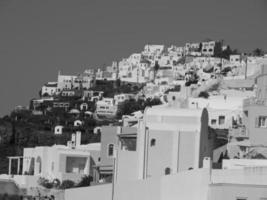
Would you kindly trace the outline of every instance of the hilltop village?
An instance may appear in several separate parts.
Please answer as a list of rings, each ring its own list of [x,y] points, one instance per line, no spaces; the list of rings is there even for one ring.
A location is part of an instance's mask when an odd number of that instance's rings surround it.
[[[234,200],[267,199],[267,54],[257,48],[251,53],[241,53],[220,41],[206,40],[201,42],[187,43],[183,46],[146,45],[140,53],[135,53],[104,68],[90,69],[75,75],[66,75],[62,72],[58,72],[57,79],[41,86],[38,98],[31,99],[28,106],[17,106],[10,115],[0,119],[0,174],[0,180],[11,188],[6,195],[67,200],[79,199],[110,200],[153,200],[170,200],[174,199],[193,200],[220,200],[225,199]]]

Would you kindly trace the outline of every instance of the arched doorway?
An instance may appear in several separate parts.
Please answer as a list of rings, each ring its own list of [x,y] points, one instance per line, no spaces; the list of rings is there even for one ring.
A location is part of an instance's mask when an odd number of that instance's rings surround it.
[[[40,156],[38,156],[36,160],[36,174],[40,174],[42,170],[42,161]]]

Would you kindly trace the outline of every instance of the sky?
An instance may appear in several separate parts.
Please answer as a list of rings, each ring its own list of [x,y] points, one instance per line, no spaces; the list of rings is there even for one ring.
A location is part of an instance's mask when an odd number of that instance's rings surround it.
[[[232,47],[244,51],[251,51],[257,47],[267,50],[267,0],[261,0],[157,0],[34,0],[0,0],[0,117],[8,114],[17,105],[28,105],[31,98],[38,97],[38,92],[43,84],[49,81],[56,81],[58,70],[65,74],[77,74],[89,68],[95,68],[111,64],[113,60],[118,60],[136,52],[140,52],[146,44],[183,45],[187,42],[197,42],[208,38],[213,39],[222,39]]]

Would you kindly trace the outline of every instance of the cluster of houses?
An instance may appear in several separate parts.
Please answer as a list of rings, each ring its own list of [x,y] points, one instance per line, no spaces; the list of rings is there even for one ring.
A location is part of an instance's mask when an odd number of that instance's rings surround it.
[[[91,110],[86,105],[87,100],[96,102],[95,115],[112,115],[116,114],[117,105],[127,99],[134,98],[134,94],[123,94],[117,95],[112,98],[105,98],[101,92],[92,91],[87,93],[95,80],[118,80],[129,82],[145,83],[145,87],[140,91],[146,98],[156,97],[161,99],[162,105],[147,107],[143,112],[139,111],[127,116],[123,116],[120,124],[96,127],[94,131],[101,133],[101,143],[81,144],[81,131],[74,132],[66,145],[56,145],[49,147],[41,147],[25,148],[22,156],[9,157],[9,178],[15,180],[22,188],[38,187],[38,178],[43,177],[51,180],[58,179],[59,181],[70,180],[77,182],[85,175],[90,175],[93,181],[89,187],[66,189],[63,196],[65,200],[79,199],[120,200],[157,199],[220,200],[224,199],[235,200],[267,200],[267,57],[244,57],[240,55],[231,55],[229,60],[213,57],[216,41],[209,41],[200,43],[188,43],[183,47],[172,46],[166,49],[163,45],[146,45],[143,51],[139,54],[133,54],[128,58],[114,63],[104,71],[99,70],[95,73],[88,71],[78,76],[66,76],[58,75],[58,82],[46,84],[41,90],[42,98],[34,101],[32,111],[36,110],[39,101],[48,102],[50,98],[53,105],[62,106],[69,112],[73,112],[66,103],[54,101],[55,95],[74,96],[76,91],[81,93],[79,101],[83,102],[76,108],[79,112]],[[19,167],[16,175],[11,173],[12,163]],[[21,161],[24,167],[19,168]],[[186,58],[181,62],[182,57]],[[159,68],[155,69],[156,64]]]

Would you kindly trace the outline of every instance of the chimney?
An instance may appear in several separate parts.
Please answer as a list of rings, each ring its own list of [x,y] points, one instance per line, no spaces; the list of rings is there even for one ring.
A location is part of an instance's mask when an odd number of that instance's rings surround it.
[[[72,141],[67,141],[67,146],[68,148],[72,148]]]
[[[74,132],[71,137],[71,140],[72,148],[75,148],[76,144],[76,137]]]
[[[122,127],[118,126],[117,129],[117,135],[120,135],[122,132]]]
[[[203,162],[203,168],[210,169],[211,167],[211,161],[210,157],[204,157]]]
[[[78,131],[76,133],[76,148],[80,146],[81,144],[81,133],[82,132]]]

